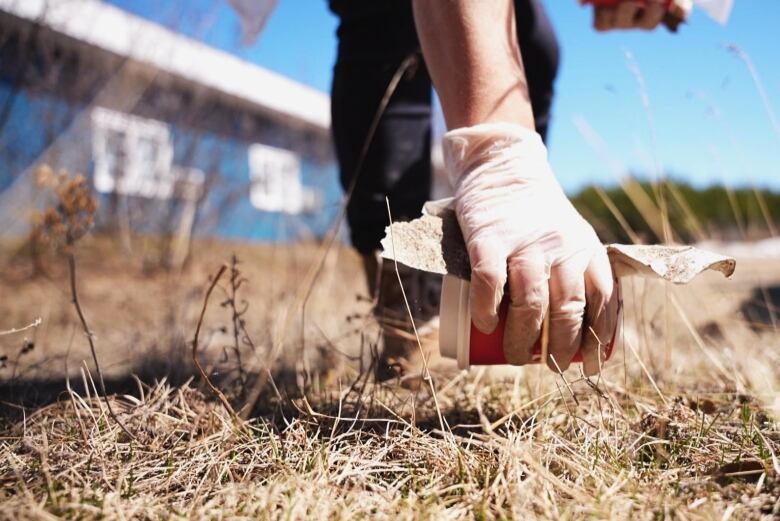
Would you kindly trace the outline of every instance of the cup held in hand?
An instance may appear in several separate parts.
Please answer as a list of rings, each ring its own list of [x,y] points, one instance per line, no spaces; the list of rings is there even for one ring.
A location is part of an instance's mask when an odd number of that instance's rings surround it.
[[[444,275],[441,296],[439,344],[442,356],[457,360],[459,369],[465,369],[472,365],[496,365],[507,364],[503,349],[503,338],[509,302],[505,295],[499,307],[499,321],[495,330],[489,334],[482,333],[472,323],[469,308],[469,294],[470,282],[451,275]],[[618,319],[611,338],[606,348],[606,360],[611,357],[619,326],[622,309],[622,304],[618,309]],[[542,356],[542,341],[540,336],[534,346],[532,363],[540,363]],[[572,359],[576,362],[582,362],[582,353],[578,351]],[[619,291],[619,282],[615,282]]]

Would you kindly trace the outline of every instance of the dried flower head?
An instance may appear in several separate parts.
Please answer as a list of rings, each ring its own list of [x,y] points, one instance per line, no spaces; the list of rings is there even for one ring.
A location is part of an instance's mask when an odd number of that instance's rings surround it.
[[[89,231],[94,222],[94,218],[98,205],[96,200],[92,194],[86,178],[81,173],[71,177],[65,170],[55,175],[50,167],[43,165],[36,172],[36,182],[39,186],[51,188],[57,200],[42,213],[34,216],[32,234],[45,243],[62,243],[68,248]]]

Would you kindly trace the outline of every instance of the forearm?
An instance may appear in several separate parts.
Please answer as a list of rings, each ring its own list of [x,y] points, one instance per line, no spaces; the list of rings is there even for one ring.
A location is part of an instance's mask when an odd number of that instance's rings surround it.
[[[516,34],[514,6],[512,0],[413,0],[414,14],[425,60],[442,105],[447,125],[451,129],[492,122],[506,122],[520,124],[530,129],[534,128],[533,114]]]

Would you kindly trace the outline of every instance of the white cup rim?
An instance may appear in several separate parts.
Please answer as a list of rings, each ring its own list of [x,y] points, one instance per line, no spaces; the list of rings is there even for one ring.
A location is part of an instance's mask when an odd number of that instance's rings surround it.
[[[471,319],[469,305],[469,294],[470,282],[451,275],[444,275],[441,293],[439,342],[441,356],[457,360],[459,369],[469,369],[470,349]]]

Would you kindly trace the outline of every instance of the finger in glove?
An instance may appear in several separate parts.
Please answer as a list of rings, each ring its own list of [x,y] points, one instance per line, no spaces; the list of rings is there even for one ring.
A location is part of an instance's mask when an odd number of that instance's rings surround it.
[[[549,288],[550,268],[541,251],[532,249],[510,258],[508,262],[508,285],[510,302],[508,308],[506,326],[503,339],[503,350],[508,363],[519,365],[530,363],[535,342],[539,338],[543,321],[549,306]]]
[[[600,372],[603,363],[606,357],[606,348],[611,339],[616,326],[618,306],[618,294],[611,267],[605,249],[599,249],[594,255],[585,272],[585,284],[586,302],[585,317],[583,325],[582,340],[580,349],[583,361],[583,371],[586,376],[592,376]]]
[[[498,323],[498,308],[502,299],[507,276],[506,263],[506,254],[501,243],[488,238],[483,240],[475,241],[469,244],[469,254],[472,264],[470,294],[470,306],[472,322],[482,333],[489,334],[494,331]]]
[[[581,343],[583,318],[586,303],[585,292],[584,273],[589,261],[589,256],[578,254],[552,267],[549,281],[550,301],[550,325],[547,366],[555,372],[567,370]]]

